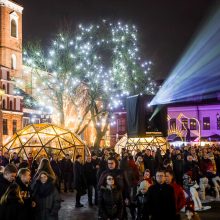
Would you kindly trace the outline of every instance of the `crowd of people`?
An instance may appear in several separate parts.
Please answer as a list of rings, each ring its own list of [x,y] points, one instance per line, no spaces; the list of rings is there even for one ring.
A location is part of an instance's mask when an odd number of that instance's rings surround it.
[[[220,187],[220,147],[215,145],[206,147],[194,146],[189,145],[178,148],[171,147],[163,156],[159,148],[155,151],[150,149],[132,152],[126,149],[122,149],[121,154],[117,154],[112,148],[100,150],[93,150],[90,155],[87,155],[84,162],[82,155],[77,155],[73,162],[69,154],[62,158],[55,154],[48,158],[40,156],[35,160],[30,152],[26,161],[16,153],[0,152],[0,219],[8,220],[15,219],[57,220],[62,201],[60,196],[60,192],[66,193],[76,191],[75,200],[75,207],[80,208],[84,206],[81,200],[82,195],[87,195],[89,207],[98,206],[98,211],[97,215],[99,220],[116,220],[127,219],[130,215],[132,219],[143,220],[159,220],[163,219],[176,220],[181,219],[181,210],[186,213],[186,219],[200,219],[196,211],[206,210],[210,207],[202,204],[215,200],[220,201],[219,197]]]

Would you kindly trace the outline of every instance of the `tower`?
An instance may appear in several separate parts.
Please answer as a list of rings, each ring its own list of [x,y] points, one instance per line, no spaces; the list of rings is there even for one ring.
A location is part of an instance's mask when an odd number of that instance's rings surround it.
[[[9,69],[10,69],[10,75],[13,77],[19,77],[21,76],[22,64],[22,15],[23,7],[12,1],[6,0],[0,0],[0,66],[3,66]]]

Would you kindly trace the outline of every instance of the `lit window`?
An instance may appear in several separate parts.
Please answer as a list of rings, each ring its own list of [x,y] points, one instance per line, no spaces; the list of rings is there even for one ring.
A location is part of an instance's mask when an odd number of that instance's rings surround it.
[[[15,71],[16,67],[16,55],[14,54],[12,54],[11,61],[11,69],[14,69]]]
[[[13,134],[16,133],[17,129],[17,120],[13,120]]]
[[[3,135],[8,135],[8,125],[7,127],[8,123],[7,119],[3,119]]]
[[[17,38],[17,23],[14,18],[13,20],[12,18],[11,23],[11,36]]]
[[[218,112],[216,116],[217,118],[217,130],[220,130],[220,116]]]
[[[121,132],[126,132],[126,120],[123,118],[119,119],[118,120],[118,130],[119,134]]]
[[[196,124],[196,120],[194,119],[190,119],[190,130],[196,130],[197,128]]]
[[[210,130],[210,117],[203,117],[203,130]]]
[[[177,119],[174,118],[170,119],[170,129],[176,129],[176,120]]]
[[[186,130],[188,127],[188,119],[186,118],[182,118],[182,130]]]

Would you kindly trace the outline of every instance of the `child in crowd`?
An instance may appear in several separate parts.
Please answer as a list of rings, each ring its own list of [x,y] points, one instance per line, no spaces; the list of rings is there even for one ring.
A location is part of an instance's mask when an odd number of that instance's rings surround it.
[[[137,206],[137,220],[147,220],[149,219],[147,203],[147,192],[150,185],[146,180],[145,180],[141,182],[139,187],[137,191],[137,194],[135,199]]]

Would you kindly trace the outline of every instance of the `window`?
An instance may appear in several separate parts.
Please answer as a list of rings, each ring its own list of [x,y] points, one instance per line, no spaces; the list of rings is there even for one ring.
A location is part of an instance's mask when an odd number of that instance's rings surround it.
[[[126,130],[126,121],[123,117],[122,119],[118,119],[118,132],[125,132]]]
[[[188,127],[188,119],[186,118],[182,118],[182,130],[186,130]]]
[[[210,117],[203,117],[203,130],[210,130]]]
[[[6,109],[6,102],[3,98],[2,104],[2,108],[5,109]]]
[[[17,129],[17,120],[13,120],[13,134],[16,133]]]
[[[13,110],[13,103],[14,102],[10,101],[10,109],[8,110]]]
[[[6,90],[5,85],[3,83],[3,90],[7,91]]]
[[[11,69],[15,70],[16,68],[16,55],[14,54],[12,54],[11,61]]]
[[[8,135],[8,128],[7,123],[8,125],[7,120],[8,119],[3,119],[3,135]]]
[[[197,126],[196,121],[195,119],[190,119],[190,130],[196,130],[197,128],[196,124]]]
[[[220,117],[219,113],[216,114],[217,122],[217,130],[220,130]]]
[[[40,124],[40,119],[38,117],[37,119],[35,115],[32,119],[31,117],[31,124]]]
[[[17,23],[15,19],[12,19],[11,22],[11,36],[17,38]]]
[[[30,119],[28,118],[23,118],[23,127],[25,127],[30,124]]]
[[[7,80],[10,80],[10,73],[11,72],[7,71]]]
[[[176,120],[177,119],[174,118],[170,119],[170,129],[176,129]]]

